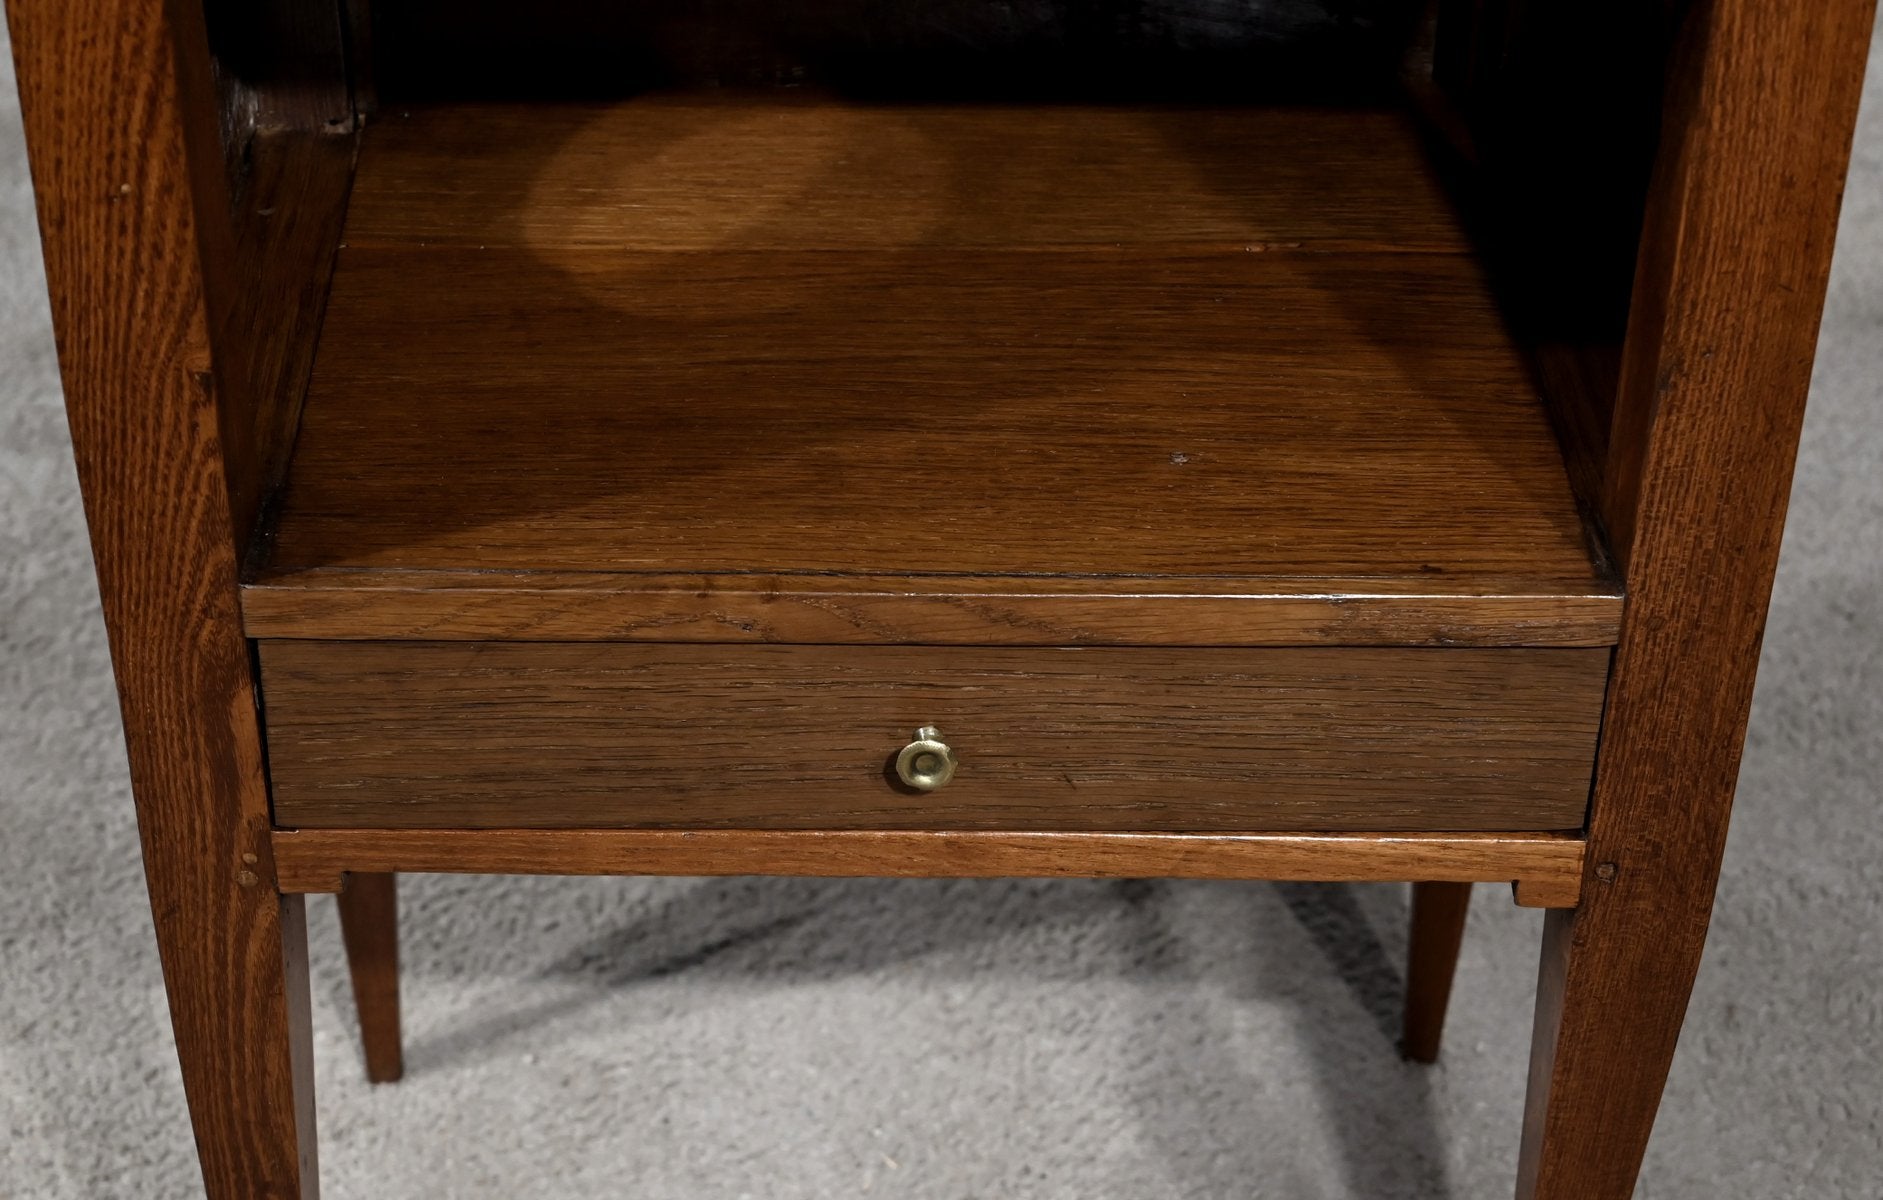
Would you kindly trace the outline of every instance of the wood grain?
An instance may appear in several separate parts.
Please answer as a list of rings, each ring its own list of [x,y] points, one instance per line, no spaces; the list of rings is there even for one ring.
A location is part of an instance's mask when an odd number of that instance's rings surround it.
[[[216,412],[220,366],[211,356],[202,254],[207,230],[226,220],[225,193],[196,185],[220,178],[215,103],[200,12],[150,0],[11,0],[7,3],[68,413],[120,697],[147,880],[174,1032],[206,1189],[211,1200],[307,1198],[317,1191],[302,903],[276,894],[263,756],[248,655],[237,612],[237,557]]]
[[[1471,883],[1421,881],[1413,884],[1402,1052],[1412,1061],[1429,1064],[1437,1062],[1472,890]]]
[[[1026,877],[1267,879],[1305,881],[1430,880],[1515,882],[1518,904],[1549,908],[1574,906],[1581,883],[1582,845],[1577,837],[1557,834],[1203,834],[1066,832],[888,831],[420,830],[277,830],[273,836],[284,892],[334,892],[349,872],[435,872],[585,875],[717,875],[759,873],[852,877]]]
[[[1580,579],[1596,579],[1546,422],[1473,264],[1451,256],[1033,255],[961,250],[899,257],[825,252],[608,254],[595,276],[544,275],[516,251],[346,251],[339,269],[270,567],[344,569],[1006,575]]]
[[[1145,579],[1207,579],[1256,610],[1220,637],[1325,638],[1329,605],[1293,603],[1302,594],[1374,612],[1378,622],[1339,620],[1342,637],[1525,645],[1606,640],[1577,614],[1620,609],[1615,586],[1596,566],[1527,368],[1474,261],[1436,248],[1463,245],[1398,118],[1329,118],[1299,128],[1289,113],[1172,114],[1100,110],[908,109],[730,103],[489,110],[483,154],[456,154],[464,109],[427,120],[425,137],[370,134],[296,457],[270,556],[254,577],[258,632],[303,636],[426,627],[433,637],[484,637],[540,619],[562,636],[613,637],[623,626],[691,619],[629,580],[584,629],[523,586],[474,601],[444,576],[503,571],[566,590],[565,577],[612,573],[711,576],[729,593],[767,596],[789,575],[793,626],[838,625],[812,612],[826,586],[838,607],[862,576],[919,597],[934,586],[908,577],[968,577],[1027,596],[1042,577],[1078,576],[1110,604],[1077,639],[1185,642],[1214,632],[1184,610],[1164,614]],[[999,627],[1051,616],[1024,603],[967,634],[947,603],[865,613],[881,641],[1016,640]],[[1498,597],[1475,618],[1468,603],[1397,629],[1382,596]],[[1267,123],[1271,152],[1225,168],[1220,139]],[[1319,215],[1331,194],[1374,210],[1345,241]],[[1350,126],[1360,146],[1399,145],[1361,158],[1327,149]],[[1326,237],[1341,253],[1247,250]],[[436,574],[452,596],[399,611]],[[399,573],[404,588],[357,587],[360,572]],[[903,161],[917,145],[937,148],[933,175]],[[740,604],[719,635],[765,621]],[[1071,177],[1056,193],[1035,159]],[[258,591],[320,591],[310,601]]]
[[[1595,647],[1612,645],[1620,614],[1620,588],[1608,582],[1350,578],[1286,579],[905,576],[685,576],[622,572],[472,572],[316,569],[262,573],[244,586],[244,624],[252,637],[316,639],[438,639],[842,644],[1279,646],[1332,645]]]
[[[352,873],[337,896],[337,904],[361,1034],[366,1076],[373,1083],[394,1082],[403,1076],[403,1064],[400,1007],[396,876],[390,873]]]
[[[1577,828],[1583,819],[1608,655],[1606,651],[1005,649],[494,643],[334,643],[275,641],[260,644],[277,823],[303,827],[577,827],[1225,830],[1516,830]],[[910,793],[888,778],[888,762],[921,725],[938,725],[964,762],[954,782],[934,793]]]
[[[219,396],[224,432],[224,458],[237,534],[245,539],[257,530],[260,509],[285,476],[314,355],[346,208],[356,141],[350,134],[281,129],[256,134],[244,153],[245,174],[231,193],[234,239],[214,343],[227,363]]]
[[[216,98],[215,137],[207,125],[191,133],[190,162],[203,219],[197,231],[218,380],[217,407],[232,523],[239,541],[254,536],[261,508],[283,477],[310,369],[348,192],[356,142],[335,0],[210,0],[188,16],[208,45],[208,53],[182,65],[201,74]]]
[[[1686,5],[1631,319],[1607,478],[1609,526],[1626,565],[1630,597],[1617,656],[1588,830],[1590,842],[1583,906],[1552,918],[1546,928],[1519,1193],[1528,1200],[1620,1200],[1630,1194],[1647,1142],[1705,940],[1763,632],[1873,15],[1869,0],[1790,6],[1750,0],[1709,0]]]
[[[209,51],[207,65],[215,89],[221,170],[219,187],[228,197],[227,215],[240,228],[253,214],[245,195],[257,172],[256,153],[263,138],[279,141],[286,137],[316,140],[327,134],[349,134],[354,128],[343,43],[334,0],[204,0],[193,9],[199,8]],[[228,269],[236,280],[254,280],[251,269],[271,270],[267,262],[251,262],[240,268],[230,246],[205,239],[205,267],[212,278]],[[226,365],[234,364],[247,347],[232,345],[222,349]],[[197,165],[212,174],[217,157],[205,152]],[[221,313],[212,297],[212,332],[221,326]],[[265,326],[253,331],[265,338],[279,334]],[[229,446],[239,449],[243,442],[224,433]]]
[[[1410,117],[1394,109],[1073,105],[871,105],[785,92],[656,95],[608,105],[443,105],[390,112],[368,135],[347,232],[349,248],[527,249],[574,272],[610,268],[594,251],[777,251],[942,248],[1055,249],[1150,246],[1245,253],[1254,250],[1465,254],[1471,245]]]

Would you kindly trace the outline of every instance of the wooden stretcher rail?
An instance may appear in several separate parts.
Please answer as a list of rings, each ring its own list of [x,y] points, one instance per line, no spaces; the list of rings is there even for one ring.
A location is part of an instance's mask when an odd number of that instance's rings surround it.
[[[283,893],[339,892],[347,873],[423,872],[596,875],[713,875],[754,874],[859,877],[1146,877],[1336,881],[1511,882],[1519,905],[1547,908],[1574,908],[1580,896],[1584,842],[1568,834],[1209,834],[1080,832],[891,831],[451,830],[324,829],[275,831],[273,839],[278,885]]]

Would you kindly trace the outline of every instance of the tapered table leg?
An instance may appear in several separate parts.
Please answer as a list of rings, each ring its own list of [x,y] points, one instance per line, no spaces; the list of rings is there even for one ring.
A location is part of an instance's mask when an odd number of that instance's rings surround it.
[[[199,216],[226,220],[227,197],[203,186],[220,162],[211,66],[200,6],[149,0],[7,0],[70,427],[120,697],[148,889],[179,1059],[209,1200],[309,1200],[317,1190],[303,901],[276,892],[263,747],[248,646],[238,612],[239,548],[250,522],[231,508],[220,386],[225,371],[212,352],[204,270],[211,257]],[[126,1179],[123,1193],[141,1195],[140,1180]]]
[[[1470,883],[1422,882],[1413,885],[1410,946],[1402,1047],[1405,1056],[1415,1062],[1430,1063],[1437,1061],[1472,889]]]
[[[338,898],[339,914],[360,1025],[368,1080],[376,1083],[397,1081],[403,1074],[399,995],[396,878],[395,874],[351,874]]]

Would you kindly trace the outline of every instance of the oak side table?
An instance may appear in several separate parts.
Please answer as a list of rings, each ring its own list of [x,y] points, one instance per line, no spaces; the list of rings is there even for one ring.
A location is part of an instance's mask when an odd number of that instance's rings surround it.
[[[337,891],[373,1078],[399,1076],[396,872],[1165,877],[1404,881],[1415,885],[1406,1053],[1434,1058],[1470,887],[1490,881],[1547,910],[1518,1195],[1536,1200],[1619,1200],[1632,1192],[1703,945],[1737,769],[1873,14],[1870,0],[1326,0],[1324,18],[1199,39],[1122,0],[1072,1],[1019,32],[967,2],[515,6],[491,0],[8,0],[67,402],[124,713],[152,906],[203,1174],[212,1198],[311,1197],[317,1189],[302,895]]]

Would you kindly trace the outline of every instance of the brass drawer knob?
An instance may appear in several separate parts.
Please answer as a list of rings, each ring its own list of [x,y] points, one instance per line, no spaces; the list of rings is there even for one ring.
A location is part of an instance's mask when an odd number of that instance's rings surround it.
[[[898,753],[895,764],[897,775],[905,785],[921,791],[933,791],[947,784],[954,776],[958,763],[955,753],[941,738],[939,730],[932,726],[924,726],[915,732],[914,739]]]

